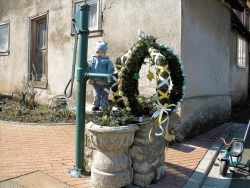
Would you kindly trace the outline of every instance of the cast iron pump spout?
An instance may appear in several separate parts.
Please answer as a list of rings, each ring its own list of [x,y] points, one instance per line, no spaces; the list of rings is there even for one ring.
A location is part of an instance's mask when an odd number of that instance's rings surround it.
[[[86,78],[106,78],[108,83],[112,83],[114,81],[113,76],[113,74],[109,74],[95,73],[86,73]]]

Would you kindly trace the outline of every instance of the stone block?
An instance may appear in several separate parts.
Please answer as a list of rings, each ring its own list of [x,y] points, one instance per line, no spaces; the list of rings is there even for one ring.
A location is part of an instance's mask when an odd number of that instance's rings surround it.
[[[129,148],[129,153],[130,155],[134,162],[135,161],[144,161],[153,157],[154,155],[154,147],[155,146],[151,145],[147,147],[135,146],[135,145],[131,147],[133,148]],[[151,151],[153,152],[148,152]]]
[[[164,136],[157,136],[153,133],[152,132],[151,137],[153,141],[151,142],[149,139],[149,133],[139,132],[138,131],[135,135],[134,144],[136,145],[145,146],[145,147],[149,145],[156,144],[158,144],[164,142],[166,143],[165,139],[166,140]]]
[[[159,161],[160,159],[159,157],[157,158],[153,158],[148,161],[139,163],[137,162],[134,163],[132,167],[133,167],[134,171],[137,171],[141,173],[148,173],[148,172],[156,170],[159,165]]]
[[[156,176],[155,179],[158,180],[159,180],[164,177],[165,173],[164,167],[165,169],[165,164],[164,164],[162,165],[161,166],[157,168],[156,172]]]
[[[132,145],[129,149],[129,153],[133,161],[139,161],[137,162],[147,161],[160,155],[164,153],[165,151],[165,141],[162,142],[157,144],[155,143],[146,146],[142,146]]]
[[[159,163],[161,164],[165,164],[165,152],[161,154],[160,153],[159,159],[160,157]]]

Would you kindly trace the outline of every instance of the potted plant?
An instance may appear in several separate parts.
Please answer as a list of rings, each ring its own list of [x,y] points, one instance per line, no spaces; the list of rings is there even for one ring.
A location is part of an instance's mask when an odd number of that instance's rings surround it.
[[[91,166],[91,179],[92,183],[95,187],[99,187],[114,188],[121,187],[131,183],[133,179],[133,170],[131,167],[131,158],[128,152],[128,147],[133,143],[134,139],[134,132],[140,128],[134,122],[136,121],[136,117],[127,111],[123,109],[109,107],[111,108],[106,108],[99,112],[96,112],[93,121],[89,122],[86,127],[89,132],[89,138],[92,144],[96,149],[93,155],[93,162]]]

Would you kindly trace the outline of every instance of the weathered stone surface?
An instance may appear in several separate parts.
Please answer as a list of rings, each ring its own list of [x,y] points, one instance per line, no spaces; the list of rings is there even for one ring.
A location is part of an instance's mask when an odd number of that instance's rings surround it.
[[[134,144],[138,145],[142,145],[142,146],[158,143],[165,141],[165,135],[163,136],[155,136],[155,131],[152,131],[151,136],[153,141],[151,142],[149,139],[149,132],[145,133],[146,132],[137,132],[135,133],[135,137]]]
[[[137,162],[135,162],[132,166],[135,172],[136,171],[143,173],[147,173],[151,171],[154,171],[155,170],[157,166],[159,166],[160,157],[156,158],[152,158],[147,161],[139,163]]]
[[[114,172],[110,173],[99,171],[97,169],[93,168],[91,170],[91,181],[95,188],[119,188],[123,186],[127,185],[131,183],[133,179],[133,172],[132,168],[128,167],[128,168],[118,172]]]
[[[84,148],[84,153],[85,157],[89,158],[90,156],[92,159],[93,153],[93,149],[91,149],[87,147]]]
[[[107,151],[111,151],[116,150],[122,148],[126,148],[130,146],[133,143],[134,139],[134,133],[138,128],[137,124],[132,124],[125,126],[112,127],[106,126],[101,126],[97,125],[92,122],[91,122],[86,125],[86,126],[89,131],[91,134],[90,138],[92,143],[98,150]]]
[[[91,149],[96,149],[96,148],[91,141],[90,135],[91,136],[88,130],[86,128],[85,133],[84,145]]]
[[[150,120],[152,121],[147,121],[143,123],[139,123],[139,130],[136,131],[135,135],[135,139],[134,143],[130,146],[129,151],[130,156],[131,154],[132,162],[132,166],[134,170],[134,175],[133,184],[139,186],[144,187],[150,184],[153,179],[157,179],[157,180],[161,179],[164,175],[165,157],[165,151],[166,141],[164,135],[156,136],[155,133],[160,133],[159,125],[155,124],[154,126],[155,120]],[[153,141],[151,142],[149,139],[149,133],[151,130],[151,137]],[[162,125],[165,130],[166,123]]]
[[[157,167],[156,173],[156,175],[155,179],[158,180],[159,180],[164,177],[165,172],[164,167],[165,169],[165,164],[161,165],[158,169]]]
[[[175,136],[176,140],[182,142],[188,139],[198,135],[211,129],[224,122],[230,117],[231,113],[231,95],[219,95],[217,96],[207,96],[185,99],[182,104],[177,114],[173,114],[170,119],[169,128]],[[189,112],[192,111],[192,113]]]
[[[129,148],[129,153],[131,157],[132,157],[134,161],[144,161],[154,157],[155,150],[154,145],[150,145],[147,147],[133,146],[130,150]]]
[[[143,187],[144,187],[150,184],[151,182],[155,177],[154,171],[153,171],[151,172],[150,172],[146,174],[142,174],[134,172],[133,180],[133,184]]]
[[[164,136],[155,136],[155,132],[159,132],[158,125],[154,126],[152,133],[153,142],[149,142],[149,131],[151,130],[152,122],[147,120],[147,122],[139,124],[139,129],[134,133],[134,141],[128,150],[118,149],[117,146],[122,147],[124,143],[120,142],[123,138],[123,134],[118,133],[114,136],[104,136],[104,140],[100,141],[97,141],[93,134],[88,131],[84,132],[87,134],[85,150],[85,164],[89,167],[91,167],[92,174],[94,181],[101,181],[106,182],[103,184],[100,182],[96,183],[94,187],[117,187],[122,186],[116,184],[112,185],[104,185],[107,182],[118,181],[118,182],[123,180],[119,179],[119,174],[123,172],[127,168],[131,166],[131,160],[132,162],[132,166],[134,169],[131,174],[132,178],[130,182],[123,185],[129,185],[133,179],[133,184],[139,186],[144,187],[150,184],[153,179],[159,180],[164,176],[165,158],[165,151],[166,141]],[[101,150],[105,151],[105,154],[100,154],[98,150],[94,149],[96,144],[104,144],[104,147],[100,148]],[[128,136],[124,137],[125,145],[128,145],[129,140],[133,139]],[[112,147],[116,150],[111,149],[107,149],[108,146]],[[122,177],[128,180],[129,178],[125,176],[127,173]],[[102,135],[104,130],[105,129],[100,128]],[[109,179],[108,181],[105,175],[108,175]],[[113,143],[108,144],[108,140]],[[117,158],[113,158],[116,154]],[[117,141],[114,139],[120,139]],[[99,154],[95,154],[96,151]],[[118,174],[117,178],[115,176]],[[124,151],[120,153],[120,151]]]
[[[85,168],[87,171],[91,171],[91,167],[93,162],[93,159],[91,158],[86,158],[85,156],[84,160]]]
[[[159,156],[160,160],[160,164],[165,164],[165,152],[163,153]]]
[[[131,167],[131,159],[128,153],[128,147],[133,143],[134,139],[134,133],[139,127],[135,124],[126,126],[114,127],[103,127],[90,122],[86,126],[90,134],[90,139],[92,143],[97,149],[93,157],[93,161],[91,169],[91,180],[92,184],[96,187],[104,188],[116,188],[124,186],[132,182],[133,176],[133,171]]]
[[[131,166],[131,161],[130,157],[125,149],[120,149],[122,150],[117,150],[109,152],[101,152],[97,151],[95,155],[93,157],[93,165],[97,170],[105,172],[113,172],[120,171],[127,168],[127,167]]]

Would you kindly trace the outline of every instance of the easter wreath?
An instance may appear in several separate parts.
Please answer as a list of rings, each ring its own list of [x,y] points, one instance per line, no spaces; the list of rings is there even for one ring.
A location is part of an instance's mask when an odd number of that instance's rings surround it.
[[[156,43],[156,38],[152,36],[146,36],[141,38],[131,47],[129,51],[117,59],[115,63],[115,67],[116,81],[111,88],[113,92],[114,99],[118,106],[129,111],[134,115],[138,117],[144,115],[153,115],[154,118],[158,118],[159,126],[166,121],[171,113],[176,111],[183,99],[183,91],[186,86],[185,74],[181,70],[185,67],[180,62],[178,55],[173,54],[173,50],[167,46]],[[140,77],[139,72],[143,63],[145,65],[145,57],[150,59],[150,64],[155,66],[156,72],[156,95],[146,99],[142,96],[140,96],[138,86],[138,80]],[[149,71],[147,75],[148,79],[153,79],[154,77],[153,73]],[[145,109],[144,103],[150,104],[149,108]],[[173,87],[169,90],[171,82]],[[162,120],[163,116],[165,120]]]

